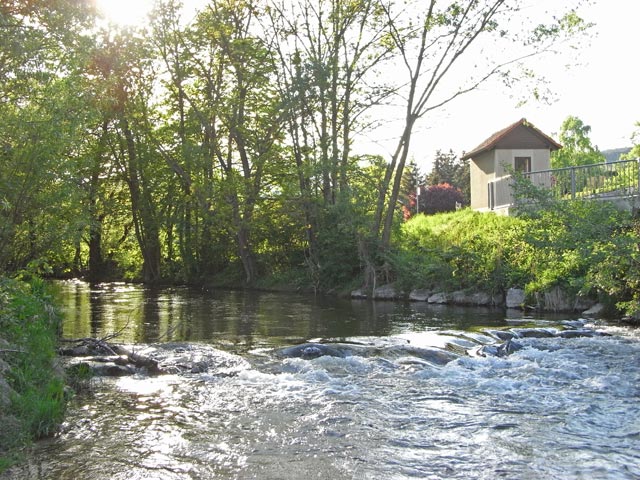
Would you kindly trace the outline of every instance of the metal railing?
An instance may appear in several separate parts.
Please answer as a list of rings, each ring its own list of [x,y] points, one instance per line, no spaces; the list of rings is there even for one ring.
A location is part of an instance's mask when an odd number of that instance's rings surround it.
[[[640,195],[640,159],[636,159],[554,169],[525,173],[524,177],[529,179],[533,185],[550,189],[554,198],[559,199],[579,199],[622,198]],[[512,176],[505,176],[491,182],[488,189],[489,195],[489,205],[491,209],[513,206],[514,202],[512,185],[513,181]]]
[[[492,181],[488,183],[488,201],[489,209],[493,210],[497,208],[512,206],[514,202],[513,193],[513,180],[511,176],[507,175]]]

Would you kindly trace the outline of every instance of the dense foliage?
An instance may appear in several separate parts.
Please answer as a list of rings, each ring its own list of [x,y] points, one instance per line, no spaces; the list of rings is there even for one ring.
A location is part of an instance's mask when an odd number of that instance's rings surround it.
[[[517,216],[504,216],[467,210],[431,216],[419,215],[403,225],[401,240],[392,260],[399,284],[405,289],[422,288],[450,291],[468,289],[501,295],[510,287],[524,288],[533,305],[535,296],[558,286],[575,295],[589,296],[607,305],[632,315],[637,315],[640,309],[640,222],[628,212],[618,210],[612,203],[595,201],[555,201],[549,198],[533,199],[529,189],[527,208],[522,208]]]
[[[31,440],[52,434],[62,418],[65,404],[63,377],[56,370],[54,363],[59,317],[52,305],[52,300],[41,280],[31,280],[29,283],[0,277],[0,471],[11,461],[11,454],[18,448]]]
[[[420,197],[420,211],[429,214],[441,213],[454,211],[462,206],[464,201],[464,197],[461,191],[448,183],[428,186],[422,193]]]
[[[635,127],[636,125],[636,130],[632,136],[633,146],[631,150],[620,158],[623,159],[640,159],[640,122],[636,122]]]
[[[597,147],[592,145],[590,137],[591,127],[575,116],[569,116],[563,122],[559,134],[559,143],[564,147],[551,153],[551,162],[552,168],[560,168],[601,163],[605,161],[604,155],[599,151]]]
[[[426,178],[427,185],[437,185],[445,183],[454,187],[462,193],[463,197],[462,201],[464,206],[470,205],[470,171],[469,160],[460,160],[451,150],[447,153],[438,150],[433,161],[433,168]]]
[[[577,39],[586,27],[569,4],[560,6],[539,25],[530,24],[527,3],[520,0],[465,1],[452,4],[420,1],[332,0],[285,2],[278,0],[210,0],[187,22],[177,0],[159,1],[146,26],[125,28],[98,22],[90,0],[13,1],[0,5],[0,172],[0,272],[11,273],[35,263],[57,275],[82,275],[93,281],[133,279],[149,282],[205,282],[256,285],[276,279],[324,290],[363,274],[380,275],[408,198],[401,192],[414,126],[424,117],[486,81],[499,78],[510,84],[531,80],[523,60],[552,51],[561,41]],[[355,154],[359,140],[379,134],[382,120],[390,114],[402,120],[384,126],[384,137],[398,139],[389,158]],[[475,42],[482,42],[488,55],[479,63],[473,57]],[[463,78],[452,73],[476,63]]]

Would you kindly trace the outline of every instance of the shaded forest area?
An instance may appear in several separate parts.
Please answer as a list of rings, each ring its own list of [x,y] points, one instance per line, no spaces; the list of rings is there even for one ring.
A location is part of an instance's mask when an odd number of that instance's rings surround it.
[[[271,281],[324,291],[354,281],[374,284],[377,276],[388,275],[387,259],[404,217],[414,209],[417,175],[411,163],[411,140],[416,123],[486,82],[503,81],[506,88],[520,82],[537,82],[526,61],[567,47],[588,29],[573,9],[537,17],[520,1],[493,0],[452,2],[357,0],[210,0],[191,22],[181,17],[181,5],[174,0],[159,1],[146,26],[128,29],[104,24],[88,0],[8,0],[0,8],[0,274],[10,274],[22,270],[58,276],[84,276],[92,281],[127,279],[152,283],[169,282],[259,285]],[[387,157],[362,152],[361,140],[385,127],[386,136],[398,139]],[[439,170],[431,173],[432,184],[460,181],[438,178]],[[397,112],[397,121],[387,124],[389,111]]]

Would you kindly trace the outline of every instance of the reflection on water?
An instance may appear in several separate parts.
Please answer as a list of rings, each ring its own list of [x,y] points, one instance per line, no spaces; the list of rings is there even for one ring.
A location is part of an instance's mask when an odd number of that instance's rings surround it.
[[[205,373],[146,377],[141,375],[98,382],[93,395],[75,398],[59,436],[37,444],[25,464],[5,474],[2,479],[242,479],[298,480],[304,478],[359,479],[640,479],[640,332],[630,329],[600,325],[610,336],[571,338],[520,338],[523,348],[504,358],[462,356],[444,365],[425,362],[408,355],[287,358],[274,354],[274,348],[309,337],[348,337],[383,353],[388,345],[437,346],[454,337],[469,342],[486,340],[482,330],[527,322],[546,327],[559,326],[558,319],[508,318],[498,310],[432,308],[424,304],[372,303],[288,295],[233,292],[197,292],[187,289],[150,290],[126,285],[104,285],[94,290],[81,283],[66,283],[66,337],[100,336],[120,330],[127,341],[149,342],[165,339],[196,342],[182,349],[219,355],[234,373],[220,375],[215,367]],[[149,348],[172,348],[166,344]]]
[[[505,325],[503,311],[490,309],[469,309],[431,305],[424,303],[374,302],[297,294],[189,289],[185,287],[154,288],[122,283],[113,283],[91,286],[83,281],[60,282],[60,293],[65,315],[63,333],[66,338],[100,337],[119,332],[119,341],[143,343],[162,341],[199,341],[250,348],[264,344],[283,343],[318,337],[377,336],[391,335],[418,328],[422,330],[447,328],[466,329],[474,325],[493,326]]]

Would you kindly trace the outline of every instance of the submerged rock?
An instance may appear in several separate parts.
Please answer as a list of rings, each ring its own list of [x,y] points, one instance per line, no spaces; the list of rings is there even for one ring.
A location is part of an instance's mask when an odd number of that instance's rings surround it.
[[[485,345],[475,350],[474,352],[476,355],[486,357],[486,356],[505,357],[523,348],[523,345],[511,339],[499,345]]]
[[[440,365],[444,365],[461,357],[460,355],[444,349],[433,347],[416,347],[409,345],[404,346],[395,346],[384,349],[381,353],[384,356],[389,356],[397,358],[406,357],[415,357],[431,364]]]
[[[601,333],[594,330],[588,329],[569,329],[558,332],[558,336],[562,338],[573,338],[588,337],[601,336]]]
[[[489,330],[485,330],[485,333],[500,340],[504,341],[512,339],[517,336],[515,333],[509,330],[504,330],[493,329]]]
[[[200,374],[205,373],[209,375],[222,377],[233,376],[250,368],[249,361],[237,355],[220,350],[210,345],[195,343],[172,342],[152,345],[141,351],[142,354],[157,361],[159,367],[164,373],[177,374]]]
[[[513,340],[508,340],[502,344],[498,346],[497,351],[498,349],[498,356],[501,357],[509,355],[523,348],[523,345]]]
[[[551,329],[539,328],[518,328],[516,329],[512,329],[511,331],[516,334],[517,337],[526,338],[550,338],[555,337],[557,332]]]
[[[248,368],[248,362],[242,358],[207,345],[180,343],[165,343],[152,345],[133,345],[126,347],[115,344],[105,344],[101,348],[109,354],[80,355],[86,351],[96,352],[94,348],[84,346],[63,350],[70,358],[65,362],[68,369],[74,369],[83,368],[88,370],[95,376],[121,376],[137,374],[155,375],[160,374],[198,374],[206,372],[215,375],[226,376],[236,374],[240,371]]]
[[[355,356],[384,358],[394,360],[412,357],[423,363],[425,362],[434,365],[443,365],[460,357],[461,355],[442,348],[432,347],[417,347],[406,343],[390,346],[355,344],[327,344],[310,342],[278,350],[275,355],[282,357],[291,358],[299,358],[310,360],[320,357],[326,356],[343,358]]]
[[[343,357],[347,356],[344,351],[330,345],[318,343],[306,343],[282,349],[278,351],[278,355],[289,358],[296,358],[311,359],[323,356]]]

